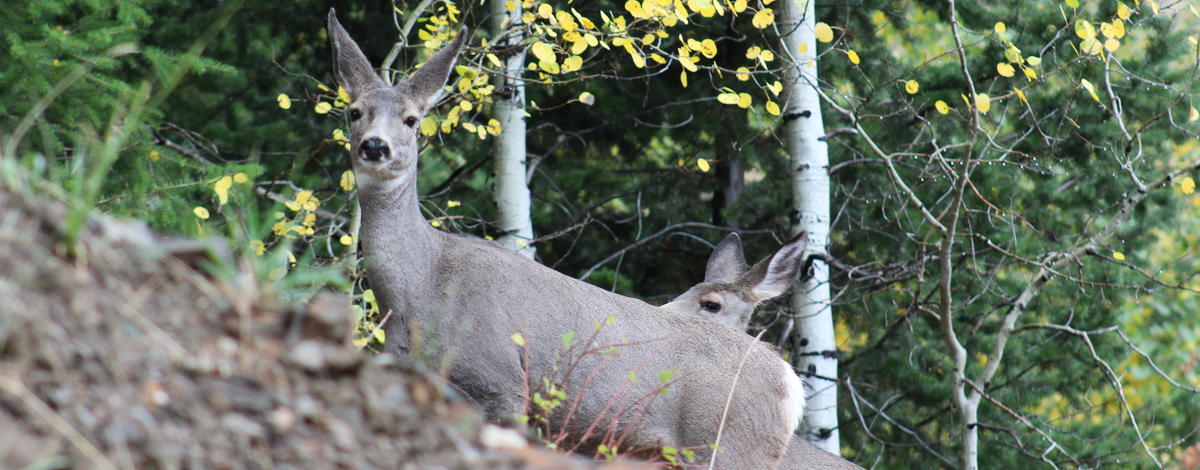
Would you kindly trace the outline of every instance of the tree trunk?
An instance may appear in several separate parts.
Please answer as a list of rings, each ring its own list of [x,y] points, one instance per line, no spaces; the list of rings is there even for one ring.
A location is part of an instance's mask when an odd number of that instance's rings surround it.
[[[811,252],[826,252],[830,227],[829,183],[827,145],[822,139],[824,131],[817,88],[816,43],[814,34],[815,10],[813,0],[785,1],[780,29],[789,32],[781,39],[784,52],[794,58],[785,78],[786,104],[783,115],[787,149],[791,159],[793,198],[791,221],[793,234],[807,232]],[[791,303],[796,325],[792,349],[809,396],[802,427],[804,437],[823,449],[840,455],[837,410],[837,357],[828,281],[828,265],[817,260],[813,265],[812,277],[794,287]]]
[[[713,224],[739,228],[736,218],[726,220],[725,212],[735,204],[742,194],[744,187],[744,158],[737,146],[737,140],[732,136],[741,134],[736,131],[718,133],[715,138],[714,149],[714,157],[716,161],[716,170],[717,186],[711,203]],[[722,115],[723,119],[729,117]]]
[[[495,1],[491,3],[495,31],[500,34],[507,30],[506,34],[496,41],[493,47],[504,63],[504,70],[496,76],[495,85],[498,91],[494,109],[495,116],[502,129],[495,143],[494,174],[494,196],[498,211],[498,225],[507,234],[500,238],[501,243],[526,257],[533,258],[536,250],[531,244],[533,236],[530,195],[526,177],[526,154],[525,88],[522,76],[526,54],[523,39],[521,20],[522,9],[521,2]],[[510,12],[505,9],[508,3],[516,7]]]

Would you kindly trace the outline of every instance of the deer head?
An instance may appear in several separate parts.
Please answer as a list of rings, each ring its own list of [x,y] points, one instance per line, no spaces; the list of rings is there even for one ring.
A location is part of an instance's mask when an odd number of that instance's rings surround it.
[[[791,284],[802,265],[806,241],[804,233],[786,243],[774,253],[751,267],[745,262],[740,237],[735,233],[730,233],[714,250],[707,264],[704,281],[694,286],[661,308],[678,313],[701,316],[741,331],[746,331],[753,311],[759,303],[783,294]]]
[[[465,43],[466,29],[460,30],[456,38],[436,53],[408,78],[393,86],[388,86],[377,75],[361,50],[338,21],[335,10],[331,9],[327,21],[333,51],[334,73],[336,80],[349,94],[351,101],[348,111],[352,162],[360,186],[367,190],[379,189],[389,191],[414,181],[418,154],[418,135],[421,121],[429,110],[439,101],[450,71]]]

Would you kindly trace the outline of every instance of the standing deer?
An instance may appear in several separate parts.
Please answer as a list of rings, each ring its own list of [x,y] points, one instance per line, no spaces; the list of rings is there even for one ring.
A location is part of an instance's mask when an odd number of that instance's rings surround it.
[[[550,418],[582,441],[595,437],[591,424],[618,428],[623,435],[621,451],[671,446],[695,449],[701,461],[715,460],[717,468],[741,470],[777,468],[803,410],[803,386],[790,367],[767,347],[748,336],[701,318],[664,311],[638,300],[621,296],[569,277],[487,241],[454,235],[433,229],[421,214],[417,194],[418,130],[421,119],[436,104],[466,38],[464,31],[397,86],[388,86],[376,76],[370,64],[331,11],[328,18],[336,81],[349,93],[351,161],[358,184],[367,275],[382,310],[393,313],[385,326],[389,351],[427,356],[444,363],[449,380],[482,407],[492,422],[522,413],[531,384],[556,375],[565,335],[579,333],[605,352],[581,356],[575,373],[561,378],[561,386],[571,399],[570,419],[558,412]],[[782,271],[767,270],[766,282],[781,282]],[[653,377],[675,372],[666,389]],[[408,333],[420,330],[420,350]]]
[[[722,240],[711,254],[706,267],[704,280],[661,308],[675,313],[707,318],[742,332],[746,331],[752,314],[759,303],[782,294],[788,286],[762,286],[763,273],[775,264],[789,271],[788,280],[803,264],[805,241],[803,234],[786,243],[770,256],[762,260],[752,267],[746,263],[740,238],[736,233],[731,233]],[[792,435],[780,469],[793,470],[861,470],[860,466],[817,447],[799,436]]]

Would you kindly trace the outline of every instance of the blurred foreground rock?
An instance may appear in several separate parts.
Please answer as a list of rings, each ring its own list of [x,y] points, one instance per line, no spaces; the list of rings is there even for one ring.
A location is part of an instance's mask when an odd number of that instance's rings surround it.
[[[160,240],[143,226],[97,218],[90,220],[79,239],[77,255],[69,256],[62,241],[66,212],[61,204],[8,189],[0,181],[0,468],[88,468],[240,469],[391,468],[414,469],[599,468],[599,464],[531,448],[517,433],[483,424],[469,405],[447,398],[440,380],[388,357],[365,354],[351,346],[352,318],[345,297],[321,293],[305,306],[284,306],[244,273],[213,278],[197,272],[194,245]],[[633,468],[619,462],[605,468]],[[183,245],[188,256],[173,256]]]

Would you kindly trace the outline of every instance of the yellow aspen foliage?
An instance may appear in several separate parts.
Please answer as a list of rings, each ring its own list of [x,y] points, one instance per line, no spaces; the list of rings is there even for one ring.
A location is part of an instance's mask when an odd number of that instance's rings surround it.
[[[327,102],[318,102],[314,108],[314,112],[318,114],[325,114],[329,112],[333,107]]]
[[[1010,77],[1014,76],[1015,70],[1010,64],[1003,62],[996,64],[996,69],[999,74],[1004,77]]]
[[[710,164],[706,159],[702,158],[698,158],[696,163],[701,172],[708,172],[710,169]]]
[[[781,110],[779,106],[776,102],[772,101],[767,101],[765,108],[768,113],[772,115],[777,116],[781,114]]]
[[[209,212],[205,207],[198,206],[193,209],[193,214],[198,218],[203,220],[207,219],[211,216]]]
[[[990,110],[991,103],[990,98],[987,94],[981,93],[976,95],[975,105],[979,112],[985,114]]]
[[[1001,22],[997,22],[994,26],[994,30],[996,34],[1004,34],[1006,31],[1006,27],[1005,23]]]
[[[950,111],[950,107],[942,100],[937,100],[934,105],[935,108],[939,114],[946,114]]]
[[[752,18],[751,22],[753,26],[759,29],[764,29],[774,23],[775,18],[773,10],[769,8],[764,8],[756,13]]]
[[[1112,256],[1115,260],[1122,261],[1126,259],[1125,255],[1121,252],[1115,251],[1112,254]]]
[[[345,191],[349,191],[353,190],[356,184],[354,173],[350,169],[343,172],[340,178],[340,187]]]
[[[281,93],[277,97],[277,101],[280,108],[285,110],[291,108],[291,99],[287,94]]]
[[[1013,89],[1016,95],[1022,102],[1026,102],[1027,103],[1028,101],[1025,95],[1021,89],[1014,87]]]
[[[833,41],[833,32],[829,25],[823,22],[818,22],[814,28],[814,34],[816,39],[821,42],[826,43]]]
[[[851,49],[851,50],[846,51],[846,54],[851,63],[857,65],[860,63],[860,58],[856,51]]]
[[[214,185],[214,191],[218,197],[219,206],[227,204],[228,198],[228,193],[233,184],[233,178],[227,175],[219,178]]]
[[[741,108],[745,109],[749,108],[752,104],[752,98],[750,94],[744,93],[739,93],[738,98],[737,105]]]
[[[915,94],[919,92],[919,83],[913,79],[906,81],[904,86],[907,93],[911,94]]]

